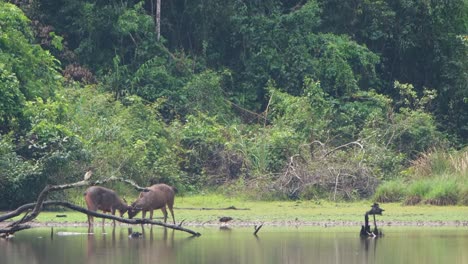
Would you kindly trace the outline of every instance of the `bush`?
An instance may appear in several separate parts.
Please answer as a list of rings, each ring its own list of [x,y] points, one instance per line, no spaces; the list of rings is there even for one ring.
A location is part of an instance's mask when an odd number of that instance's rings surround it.
[[[448,181],[440,180],[435,184],[433,184],[431,191],[427,194],[427,198],[424,203],[435,205],[453,205],[457,204],[459,191],[456,181],[450,180]]]
[[[1,210],[14,208],[22,204],[34,201],[45,184],[46,179],[41,172],[39,167],[30,163],[25,161],[14,152],[12,143],[6,138],[0,138],[0,208]]]
[[[384,203],[387,202],[397,202],[402,201],[406,194],[407,193],[406,186],[402,181],[397,180],[395,181],[391,181],[385,182],[378,187],[374,195],[374,199],[375,201]]]
[[[431,189],[431,181],[425,180],[419,180],[421,181],[416,181],[414,182],[408,187],[407,196],[404,202],[405,205],[415,205],[419,203],[424,199],[427,194]]]
[[[467,206],[468,204],[468,184],[465,183],[460,189],[459,194],[459,204]]]
[[[464,148],[460,151],[447,151],[438,149],[434,149],[429,152],[421,154],[418,159],[412,161],[411,169],[413,173],[414,178],[421,178],[437,176],[451,175],[455,177],[462,178],[466,175],[468,175],[468,152]]]

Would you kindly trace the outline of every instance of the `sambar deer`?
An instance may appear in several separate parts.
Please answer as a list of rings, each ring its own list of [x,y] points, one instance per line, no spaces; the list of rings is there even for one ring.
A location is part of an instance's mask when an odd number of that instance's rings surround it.
[[[120,213],[120,218],[131,208],[125,201],[118,196],[116,192],[110,189],[104,187],[98,186],[92,186],[85,191],[84,195],[88,210],[95,211],[100,210],[106,213],[110,213],[114,216],[117,209]],[[88,224],[90,227],[93,223],[93,217],[88,214]],[[105,218],[102,223],[104,225]],[[115,226],[115,219],[113,223]]]
[[[146,192],[141,192],[138,199],[132,203],[131,208],[128,212],[128,215],[131,220],[140,211],[142,211],[142,218],[145,218],[147,210],[150,212],[150,219],[154,218],[153,217],[153,210],[161,209],[164,215],[164,221],[166,224],[167,218],[167,214],[166,205],[171,213],[174,226],[175,224],[175,219],[173,209],[175,193],[176,189],[174,187],[164,184],[156,184],[146,188],[150,191]]]

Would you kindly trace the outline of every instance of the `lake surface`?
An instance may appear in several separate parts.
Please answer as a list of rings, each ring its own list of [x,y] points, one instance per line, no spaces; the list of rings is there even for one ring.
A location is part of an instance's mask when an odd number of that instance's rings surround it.
[[[19,232],[10,240],[0,239],[0,263],[28,264],[39,263],[64,263],[68,264],[97,263],[198,263],[209,264],[220,263],[224,264],[237,263],[361,263],[468,263],[468,228],[446,228],[390,227],[384,228],[385,237],[375,239],[359,239],[359,228],[279,227],[264,226],[255,238],[253,234],[253,227],[249,228],[234,227],[227,229],[197,227],[192,229],[202,233],[202,237],[191,237],[189,234],[160,227],[146,228],[143,238],[129,238],[127,227],[107,228],[95,227],[94,234],[87,234],[87,228],[54,228],[52,233],[50,228],[38,228]],[[141,226],[132,230],[141,232]]]

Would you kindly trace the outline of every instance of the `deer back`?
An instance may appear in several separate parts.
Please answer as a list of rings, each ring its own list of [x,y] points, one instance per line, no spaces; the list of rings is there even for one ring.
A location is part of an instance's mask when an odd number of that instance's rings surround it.
[[[175,193],[172,187],[164,184],[156,184],[149,187],[148,186],[149,192],[141,192],[139,197],[132,205],[133,208],[146,211],[151,210],[159,209],[165,206],[166,204],[172,206],[174,199]]]
[[[104,187],[98,186],[92,186],[86,190],[85,195],[85,199],[87,206],[89,210],[101,210],[105,212],[111,212],[113,209],[121,211],[122,214],[126,212],[129,206],[118,196],[116,192],[110,189]]]

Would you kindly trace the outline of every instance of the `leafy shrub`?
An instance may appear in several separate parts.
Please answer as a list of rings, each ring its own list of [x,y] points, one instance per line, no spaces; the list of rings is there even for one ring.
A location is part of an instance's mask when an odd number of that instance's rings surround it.
[[[423,153],[415,160],[411,162],[411,167],[410,169],[413,173],[412,177],[417,179],[418,178],[423,178],[450,175],[454,177],[463,178],[468,174],[468,152],[464,149],[457,151],[449,151],[441,149],[434,149],[428,152]]]
[[[405,199],[404,204],[409,205],[415,205],[423,201],[427,194],[431,191],[432,187],[432,181],[426,180],[418,180],[420,181],[415,181],[408,187],[407,196]]]
[[[13,145],[7,137],[0,137],[0,209],[11,209],[28,202],[33,202],[46,183],[46,177],[42,174],[39,166],[24,160],[14,152]]]
[[[407,192],[405,183],[401,181],[397,180],[393,181],[390,181],[382,183],[377,189],[373,197],[375,201],[384,203],[387,202],[397,202],[402,200],[405,196]]]
[[[467,206],[468,204],[468,185],[466,181],[465,180],[465,184],[460,188],[459,195],[459,204]]]
[[[425,203],[435,205],[453,205],[457,204],[459,191],[458,186],[456,182],[452,180],[440,180],[433,183],[431,191],[427,194],[426,198]]]

